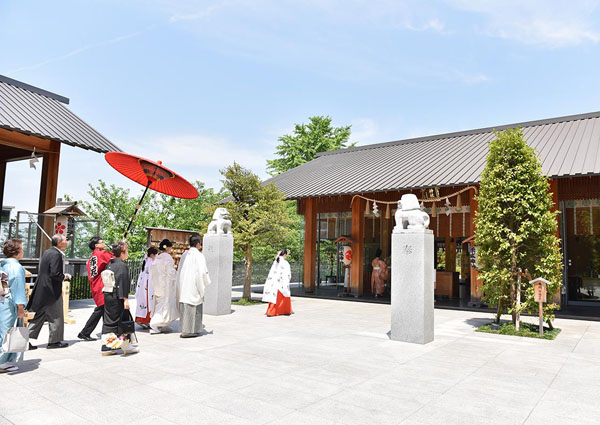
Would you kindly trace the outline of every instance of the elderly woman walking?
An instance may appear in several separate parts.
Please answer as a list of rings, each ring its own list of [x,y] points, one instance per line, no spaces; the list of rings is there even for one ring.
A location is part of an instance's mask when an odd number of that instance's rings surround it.
[[[19,262],[23,256],[22,240],[18,239],[9,239],[4,243],[3,252],[7,258],[0,261],[0,272],[6,279],[7,284],[5,288],[4,281],[0,293],[0,340],[2,340],[7,331],[17,323],[22,326],[22,321],[24,317],[24,307],[27,303],[25,288],[25,271]],[[17,366],[10,363],[15,363],[18,359],[18,353],[5,353],[0,356],[0,373],[12,372],[18,370]],[[21,360],[23,356],[21,353]]]

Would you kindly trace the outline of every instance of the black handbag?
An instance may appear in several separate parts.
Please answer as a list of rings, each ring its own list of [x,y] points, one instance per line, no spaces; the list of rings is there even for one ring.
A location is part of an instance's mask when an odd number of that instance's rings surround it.
[[[118,335],[124,335],[128,336],[131,334],[135,334],[135,323],[129,310],[124,310],[122,315],[121,320],[118,325]]]

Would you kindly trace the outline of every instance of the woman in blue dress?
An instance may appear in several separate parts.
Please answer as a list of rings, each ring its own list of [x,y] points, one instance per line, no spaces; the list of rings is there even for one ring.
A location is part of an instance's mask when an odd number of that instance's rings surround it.
[[[0,274],[5,274],[8,282],[8,291],[4,287],[0,292],[0,342],[8,330],[15,325],[15,321],[19,318],[19,322],[22,322],[24,315],[24,308],[27,303],[25,289],[25,271],[19,262],[23,256],[22,240],[18,239],[10,239],[5,242],[3,248],[3,253],[7,257],[0,262]],[[18,360],[19,353],[2,353],[0,356],[0,373],[13,372],[19,369],[14,363]]]

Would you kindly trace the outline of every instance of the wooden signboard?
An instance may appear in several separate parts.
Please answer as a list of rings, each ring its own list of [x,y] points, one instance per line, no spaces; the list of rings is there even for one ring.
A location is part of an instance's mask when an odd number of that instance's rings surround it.
[[[534,301],[536,302],[540,302],[544,303],[547,302],[547,284],[544,279],[537,279],[533,281],[534,283]]]
[[[537,278],[528,282],[534,285],[534,301],[539,302],[539,336],[543,335],[543,303],[546,302],[547,294],[547,286],[551,283],[545,279],[541,278]]]

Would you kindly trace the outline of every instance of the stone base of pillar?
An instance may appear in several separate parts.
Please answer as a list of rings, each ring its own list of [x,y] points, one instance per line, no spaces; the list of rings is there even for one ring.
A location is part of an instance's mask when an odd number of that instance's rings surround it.
[[[233,236],[230,234],[205,234],[203,237],[203,253],[205,257],[211,281],[211,284],[206,287],[205,291],[203,313],[210,315],[225,315],[231,313],[231,299],[233,267]]]
[[[433,342],[434,334],[434,239],[432,230],[414,230],[406,229],[392,235],[392,279],[391,302],[391,340],[422,344]]]

